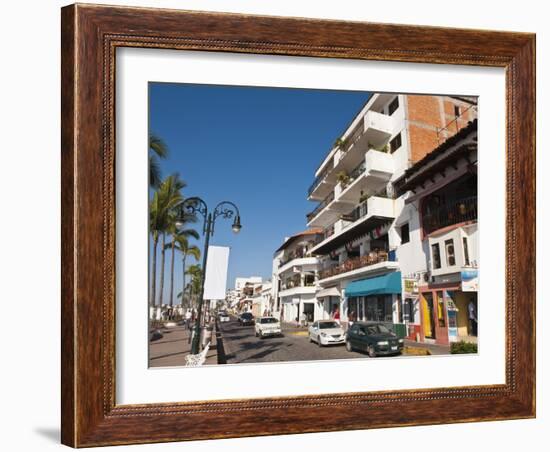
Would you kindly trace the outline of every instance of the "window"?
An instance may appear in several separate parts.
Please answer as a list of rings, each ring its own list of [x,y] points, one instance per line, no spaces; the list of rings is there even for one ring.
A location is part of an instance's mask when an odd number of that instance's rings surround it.
[[[455,252],[453,239],[450,239],[445,241],[445,245],[447,260],[447,264],[448,266],[452,266],[456,265]]]
[[[409,242],[410,241],[409,228],[409,223],[407,223],[401,226],[401,243],[404,244]]]
[[[397,110],[399,106],[398,97],[396,97],[389,105],[388,109],[388,113],[390,116]]]
[[[432,258],[433,268],[436,269],[442,268],[441,267],[440,249],[438,243],[434,243],[436,244],[432,244]]]
[[[455,117],[459,117],[460,115],[460,107],[456,105],[454,107],[454,113]]]
[[[470,264],[469,252],[468,245],[468,241],[467,237],[463,237],[463,242],[464,260],[464,264],[465,266],[469,266]]]
[[[401,147],[402,143],[401,137],[401,133],[400,133],[394,137],[390,142],[390,153],[394,153],[395,151]]]

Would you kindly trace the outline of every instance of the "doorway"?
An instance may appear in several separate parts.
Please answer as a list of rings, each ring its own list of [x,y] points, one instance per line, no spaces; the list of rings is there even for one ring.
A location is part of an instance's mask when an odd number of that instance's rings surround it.
[[[436,337],[434,320],[434,311],[433,296],[431,292],[426,292],[421,295],[422,305],[423,318],[424,330],[424,334],[425,338],[430,339],[435,339]]]

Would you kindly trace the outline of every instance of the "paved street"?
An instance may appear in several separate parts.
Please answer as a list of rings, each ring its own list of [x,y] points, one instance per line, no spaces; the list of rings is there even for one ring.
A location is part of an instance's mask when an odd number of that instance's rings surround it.
[[[310,343],[307,334],[307,329],[287,325],[283,325],[283,337],[273,337],[262,339],[255,337],[254,326],[240,326],[233,316],[230,322],[218,324],[221,333],[227,364],[246,363],[316,360],[364,358],[368,355],[356,352],[347,352],[344,345],[336,345],[320,347],[315,343]]]

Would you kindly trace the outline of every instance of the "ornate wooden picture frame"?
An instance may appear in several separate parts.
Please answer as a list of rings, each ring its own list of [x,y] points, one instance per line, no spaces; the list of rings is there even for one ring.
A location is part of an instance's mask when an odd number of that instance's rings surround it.
[[[62,386],[62,443],[75,447],[205,439],[508,419],[535,417],[535,38],[534,34],[365,23],[85,5],[76,4],[62,8]],[[352,59],[502,67],[506,72],[506,382],[499,385],[316,395],[310,396],[133,405],[115,404],[115,82],[116,48],[134,47]],[[356,416],[359,406],[369,416]],[[331,417],[323,415],[330,406]]]

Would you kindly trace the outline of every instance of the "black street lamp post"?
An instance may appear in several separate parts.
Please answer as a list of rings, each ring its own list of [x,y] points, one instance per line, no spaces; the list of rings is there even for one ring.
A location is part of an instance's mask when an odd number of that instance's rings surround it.
[[[227,201],[223,201],[217,204],[213,212],[208,212],[208,207],[204,200],[198,197],[193,197],[185,200],[182,205],[182,218],[184,208],[189,213],[202,215],[204,219],[203,229],[203,233],[205,237],[202,268],[201,287],[199,295],[197,310],[197,317],[195,322],[193,339],[191,349],[191,354],[198,354],[200,341],[200,327],[202,312],[207,259],[210,238],[214,233],[215,220],[220,216],[226,219],[234,218],[232,228],[233,232],[237,233],[241,230],[240,215],[238,207],[234,203]]]

